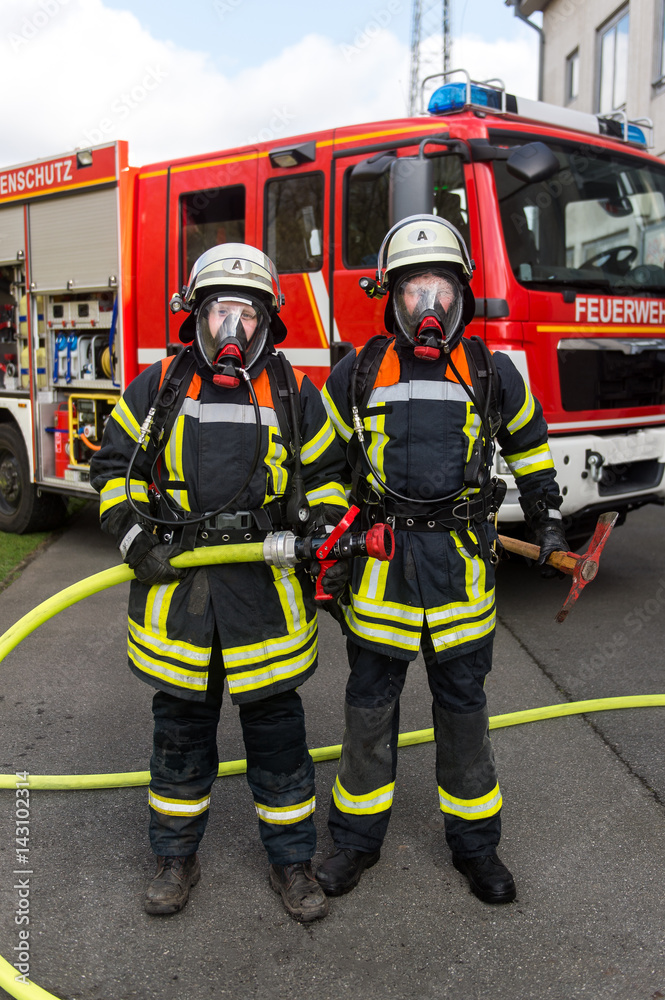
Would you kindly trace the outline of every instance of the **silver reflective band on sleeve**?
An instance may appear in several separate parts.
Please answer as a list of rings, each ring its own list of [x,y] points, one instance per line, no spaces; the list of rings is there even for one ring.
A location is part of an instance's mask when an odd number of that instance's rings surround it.
[[[562,520],[562,516],[561,512],[557,509],[548,509],[547,514],[549,519],[553,519]]]
[[[133,542],[136,538],[143,530],[141,526],[135,523],[123,538],[119,546],[119,550],[123,559],[124,560]]]

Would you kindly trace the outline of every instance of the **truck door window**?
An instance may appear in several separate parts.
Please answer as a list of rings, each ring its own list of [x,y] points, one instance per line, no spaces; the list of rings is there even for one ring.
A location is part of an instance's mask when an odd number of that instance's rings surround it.
[[[280,274],[319,271],[323,266],[323,225],[324,175],[320,173],[310,174],[302,174],[270,180],[266,185],[265,231],[264,241],[265,251],[275,265]]]
[[[244,242],[245,232],[245,187],[241,185],[232,186],[198,191],[182,195],[180,199],[182,282],[186,282],[193,265],[201,254],[212,247],[227,242]]]
[[[665,169],[628,153],[619,153],[587,144],[583,147],[547,140],[548,145],[559,159],[560,171],[546,181],[528,185],[509,174],[505,161],[494,161],[493,166],[505,245],[513,272],[520,283],[540,288],[585,287],[623,294],[665,291]],[[506,132],[490,136],[490,141],[498,145],[518,144],[514,133],[508,142]],[[519,136],[519,142],[533,141],[534,136]]]
[[[389,228],[389,169],[377,177],[355,176],[351,166],[345,173],[345,205],[344,260],[348,268],[363,268],[375,266],[380,245]],[[434,189],[432,193],[432,213],[446,219],[460,231],[470,251],[467,198],[461,157],[452,154],[434,156]]]

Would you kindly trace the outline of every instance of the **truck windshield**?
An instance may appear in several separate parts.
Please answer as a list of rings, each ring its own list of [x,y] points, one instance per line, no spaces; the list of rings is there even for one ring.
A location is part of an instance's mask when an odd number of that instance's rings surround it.
[[[559,171],[543,183],[527,184],[508,173],[505,161],[494,161],[494,171],[505,243],[513,273],[521,284],[541,289],[573,287],[606,290],[612,294],[665,293],[665,168],[629,154],[621,154],[588,144],[579,145],[547,140],[547,144],[559,160]],[[534,140],[534,135],[519,135],[497,132],[489,137],[494,145],[514,145]]]

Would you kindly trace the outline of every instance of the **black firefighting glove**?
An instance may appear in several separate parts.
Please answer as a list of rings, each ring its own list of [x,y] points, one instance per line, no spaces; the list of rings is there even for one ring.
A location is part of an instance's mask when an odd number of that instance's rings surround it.
[[[537,564],[541,566],[545,565],[550,555],[556,551],[568,552],[569,548],[563,529],[562,519],[558,508],[561,502],[560,496],[550,496],[543,495],[538,497],[526,497],[520,498],[520,503],[524,512],[527,523],[533,534],[535,543],[541,548]]]
[[[160,543],[158,537],[148,531],[141,521],[139,515],[125,502],[114,508],[105,520],[104,529],[114,537],[124,561],[135,573],[136,578],[142,583],[148,585],[161,585],[184,577],[187,570],[170,566],[170,559],[182,552],[180,547]]]
[[[351,560],[345,559],[340,559],[327,569],[321,580],[321,586],[324,591],[332,596],[335,601],[339,600],[343,596],[351,577]]]

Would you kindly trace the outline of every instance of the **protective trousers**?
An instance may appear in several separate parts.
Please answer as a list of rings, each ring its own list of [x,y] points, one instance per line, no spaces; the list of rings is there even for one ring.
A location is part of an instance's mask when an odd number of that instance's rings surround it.
[[[149,796],[151,848],[156,855],[181,856],[196,853],[207,824],[212,786],[217,774],[219,761],[216,738],[223,693],[223,671],[219,646],[216,642],[210,669],[210,682],[205,702],[187,701],[158,690],[153,699],[154,735]],[[315,805],[314,766],[306,744],[304,713],[298,692],[294,689],[265,699],[240,704],[239,711],[247,758],[247,780],[253,794],[261,838],[271,863],[281,865],[310,860],[316,849],[316,834],[313,816]]]
[[[488,713],[483,683],[492,665],[492,643],[439,664],[425,632],[422,645],[433,702],[433,717],[436,746],[436,775],[439,788],[439,804],[444,815],[446,839],[454,855],[468,858],[492,853],[499,843],[501,798],[488,731]],[[346,690],[345,729],[340,766],[333,788],[328,827],[336,847],[370,852],[379,849],[385,836],[391,812],[396,774],[399,725],[399,702],[409,663],[346,641],[351,671]]]

